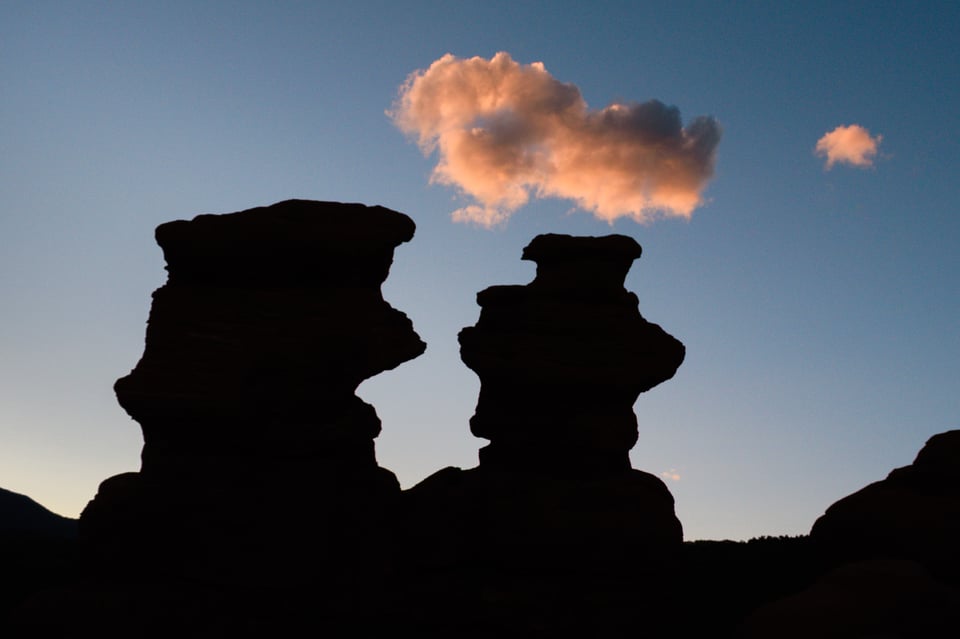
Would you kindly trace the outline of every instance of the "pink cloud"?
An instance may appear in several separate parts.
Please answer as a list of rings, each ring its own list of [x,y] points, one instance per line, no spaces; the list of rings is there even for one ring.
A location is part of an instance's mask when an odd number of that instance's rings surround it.
[[[491,227],[503,223],[532,197],[567,198],[606,222],[625,216],[644,223],[660,215],[687,218],[703,203],[702,193],[712,175],[721,128],[713,118],[699,117],[683,128],[678,109],[655,100],[643,103],[616,103],[599,110],[590,110],[576,86],[556,80],[540,62],[521,65],[503,51],[489,60],[479,57],[461,59],[448,54],[432,63],[428,69],[413,72],[401,87],[390,116],[401,130],[414,138],[425,154],[437,153],[438,160],[430,182],[452,186],[473,201],[453,213],[453,220]]]
[[[680,481],[681,477],[680,473],[675,469],[671,468],[669,471],[665,471],[661,472],[661,477],[674,481]]]
[[[839,126],[822,136],[816,144],[815,153],[819,156],[827,157],[825,168],[829,170],[837,163],[843,163],[862,168],[871,167],[877,154],[878,147],[882,139],[882,135],[871,136],[868,130],[857,124],[846,126]]]

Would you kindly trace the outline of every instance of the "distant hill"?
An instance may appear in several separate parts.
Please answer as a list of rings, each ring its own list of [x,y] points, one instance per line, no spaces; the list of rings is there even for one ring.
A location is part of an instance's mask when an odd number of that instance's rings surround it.
[[[52,512],[30,498],[26,496],[0,488],[0,537],[19,536],[39,536],[51,538],[74,539],[77,535],[77,520],[66,518]]]

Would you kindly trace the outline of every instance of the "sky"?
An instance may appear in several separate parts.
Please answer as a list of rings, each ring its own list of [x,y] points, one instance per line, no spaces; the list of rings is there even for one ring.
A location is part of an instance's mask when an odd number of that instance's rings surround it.
[[[111,386],[137,363],[152,293],[166,278],[152,230],[165,221],[240,210],[296,198],[379,204],[406,213],[418,224],[413,241],[398,248],[383,294],[429,344],[425,355],[361,384],[357,394],[375,406],[383,422],[376,456],[408,488],[443,466],[474,467],[483,441],[468,432],[480,382],[460,361],[456,333],[479,317],[475,294],[490,285],[529,283],[536,267],[519,256],[536,234],[630,235],[644,247],[625,284],[639,296],[641,313],[686,344],[686,360],[673,379],[640,396],[635,407],[641,429],[632,464],[664,478],[688,539],[744,539],[764,535],[804,534],[830,503],[910,462],[930,435],[960,427],[960,225],[957,178],[960,173],[960,9],[956,3],[821,2],[352,2],[8,2],[0,9],[0,486],[28,495],[59,514],[76,517],[106,477],[139,468],[140,428],[117,404]]]

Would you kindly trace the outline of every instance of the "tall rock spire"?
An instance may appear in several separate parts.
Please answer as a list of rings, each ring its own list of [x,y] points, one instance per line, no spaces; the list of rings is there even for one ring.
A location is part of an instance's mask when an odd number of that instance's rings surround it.
[[[529,469],[567,475],[598,475],[630,469],[628,453],[637,440],[637,422],[633,406],[639,394],[672,377],[684,359],[684,345],[657,326],[646,321],[640,314],[636,295],[625,290],[623,282],[632,262],[641,255],[641,246],[627,236],[575,237],[554,234],[537,236],[524,250],[523,259],[537,262],[536,280],[525,286],[493,286],[477,294],[482,311],[476,326],[463,329],[459,335],[462,359],[482,379],[478,406],[470,424],[473,434],[492,440],[481,452],[481,465],[494,465],[517,470]]]
[[[537,278],[525,286],[491,286],[476,296],[482,310],[477,325],[460,331],[461,358],[481,379],[480,397],[469,427],[475,435],[491,440],[480,452],[480,465],[474,469],[444,468],[404,493],[402,574],[418,576],[408,587],[411,602],[431,601],[432,618],[415,621],[444,634],[468,634],[472,626],[489,628],[489,637],[528,636],[523,629],[535,628],[544,636],[666,636],[676,627],[673,592],[683,535],[670,491],[657,476],[631,468],[628,452],[637,440],[637,421],[632,407],[639,394],[672,377],[684,358],[684,345],[640,316],[637,297],[623,288],[626,273],[642,249],[628,236],[588,237],[540,235],[527,246],[522,258],[537,261]]]
[[[81,537],[108,557],[128,556],[118,562],[202,581],[265,583],[316,579],[317,570],[348,581],[385,568],[381,525],[400,493],[395,475],[377,465],[373,445],[381,425],[375,410],[353,393],[361,381],[420,355],[426,349],[407,317],[384,301],[379,287],[388,275],[395,247],[413,237],[415,225],[409,217],[389,209],[353,204],[294,200],[226,215],[204,215],[159,226],[155,235],[167,261],[168,282],[154,293],[143,356],[132,372],[114,385],[119,402],[143,429],[142,471],[106,480],[81,518]]]

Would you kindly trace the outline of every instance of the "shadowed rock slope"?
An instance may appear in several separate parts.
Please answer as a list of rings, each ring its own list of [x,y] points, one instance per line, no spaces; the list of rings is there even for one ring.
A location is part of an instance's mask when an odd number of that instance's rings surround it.
[[[960,430],[952,430],[931,437],[911,465],[895,469],[883,480],[873,483],[833,504],[814,524],[810,536],[824,553],[836,561],[852,561],[864,559],[901,559],[915,561],[925,566],[928,571],[960,587]]]
[[[809,536],[820,563],[832,567],[809,588],[756,610],[745,622],[742,637],[878,637],[917,638],[955,636],[960,628],[960,430],[952,430],[931,437],[911,465],[893,470],[885,479],[874,483],[834,503],[815,523]]]

